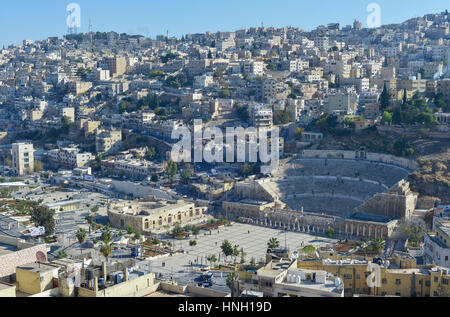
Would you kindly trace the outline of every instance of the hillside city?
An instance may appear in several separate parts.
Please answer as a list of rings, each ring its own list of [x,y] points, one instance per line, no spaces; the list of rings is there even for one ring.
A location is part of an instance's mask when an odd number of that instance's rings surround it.
[[[70,30],[67,35],[0,48],[0,297],[450,297],[450,71],[450,15],[447,11],[410,19],[402,23],[366,28],[359,20],[348,26],[332,23],[307,31],[292,27],[257,27],[228,32],[188,34],[176,38],[166,34],[153,38],[137,35],[90,31],[85,34]]]

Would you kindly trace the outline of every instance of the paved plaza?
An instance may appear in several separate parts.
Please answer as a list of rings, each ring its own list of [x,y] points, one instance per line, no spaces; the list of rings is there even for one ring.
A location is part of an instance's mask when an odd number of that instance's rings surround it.
[[[267,247],[267,243],[270,238],[275,237],[279,240],[282,247],[286,245],[292,251],[297,250],[303,246],[310,245],[317,247],[336,242],[336,240],[322,237],[316,237],[305,233],[287,232],[274,229],[243,224],[235,223],[233,225],[214,230],[210,234],[206,231],[201,231],[196,240],[198,245],[194,247],[189,246],[189,240],[182,241],[170,239],[164,240],[172,242],[177,250],[181,249],[185,251],[185,254],[180,254],[170,257],[150,261],[151,269],[156,273],[160,273],[168,278],[172,277],[180,283],[192,283],[193,278],[197,276],[195,264],[208,264],[206,258],[214,253],[223,265],[225,260],[220,248],[223,241],[228,240],[233,246],[237,245],[247,254],[245,258],[248,264],[253,257],[257,263],[261,259],[265,259]],[[234,259],[228,256],[228,262],[231,263]],[[240,262],[240,255],[236,260]],[[220,273],[216,277],[217,284],[217,277],[220,277]]]

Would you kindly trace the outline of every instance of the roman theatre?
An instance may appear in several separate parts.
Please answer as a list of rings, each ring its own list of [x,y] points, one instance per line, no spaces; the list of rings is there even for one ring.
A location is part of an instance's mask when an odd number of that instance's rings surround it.
[[[357,151],[332,151],[304,150],[297,156],[282,164],[273,177],[255,180],[247,180],[236,184],[232,194],[222,205],[223,212],[239,217],[246,223],[288,230],[315,233],[325,233],[329,228],[334,228],[336,235],[352,237],[385,238],[390,237],[398,221],[404,218],[408,219],[413,215],[417,202],[418,194],[411,191],[406,180],[407,175],[419,167],[415,161],[389,155]]]

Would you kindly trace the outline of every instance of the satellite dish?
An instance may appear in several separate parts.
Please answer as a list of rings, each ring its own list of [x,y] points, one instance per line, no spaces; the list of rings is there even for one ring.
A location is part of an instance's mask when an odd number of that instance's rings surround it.
[[[43,252],[39,251],[36,254],[36,256],[37,262],[41,263],[45,263],[47,262],[47,258],[45,254]]]

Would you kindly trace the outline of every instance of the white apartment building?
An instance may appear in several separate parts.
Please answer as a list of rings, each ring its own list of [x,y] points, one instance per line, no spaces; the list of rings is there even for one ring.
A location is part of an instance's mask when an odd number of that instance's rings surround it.
[[[118,151],[122,143],[122,130],[109,130],[111,131],[103,130],[97,130],[96,139],[95,137],[96,145],[96,149],[97,153],[101,154],[105,153],[109,154]]]
[[[33,144],[25,143],[13,143],[12,146],[12,156],[13,170],[16,175],[21,176],[29,173],[34,171],[34,151]]]
[[[442,218],[434,222],[434,232],[426,234],[424,244],[424,255],[428,261],[434,261],[435,265],[446,267],[450,267],[450,219],[446,218]]]
[[[263,76],[264,74],[264,62],[260,61],[246,60],[241,63],[242,71],[242,72],[250,75],[259,76]]]
[[[230,48],[235,47],[236,44],[234,39],[233,38],[229,38],[222,41],[217,41],[216,46],[217,50],[222,52]]]
[[[110,80],[110,72],[108,69],[106,70],[99,68],[98,68],[92,72],[93,76],[93,79],[96,81],[106,81]]]
[[[272,109],[261,104],[257,104],[252,107],[251,116],[252,122],[254,127],[257,128],[271,128],[273,125],[273,113]]]
[[[366,92],[361,93],[359,97],[359,103],[362,107],[362,105],[371,104],[377,104],[379,101],[380,95],[381,94],[375,91],[364,91]]]
[[[213,76],[207,75],[203,75],[201,76],[196,76],[194,80],[194,88],[203,89],[201,88],[206,88],[214,84],[214,80]]]
[[[93,158],[92,154],[88,152],[84,153],[80,153],[80,150],[77,148],[64,148],[60,149],[50,150],[47,155],[50,162],[63,167],[72,169],[86,166]]]
[[[327,51],[329,48],[329,41],[328,37],[316,37],[314,40],[314,44],[318,49]]]
[[[325,113],[330,114],[335,113],[354,114],[357,109],[357,98],[356,94],[344,92],[338,92],[330,94],[326,97],[325,104]]]

